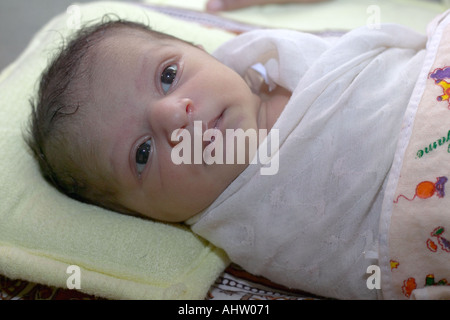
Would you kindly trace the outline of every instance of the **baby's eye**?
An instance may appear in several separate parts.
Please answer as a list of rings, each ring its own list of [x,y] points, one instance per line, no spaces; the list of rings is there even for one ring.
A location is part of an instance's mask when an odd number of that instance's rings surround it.
[[[139,146],[136,152],[136,167],[138,175],[140,175],[144,170],[147,163],[149,159],[152,147],[152,144],[150,139],[144,143]]]
[[[170,88],[176,77],[177,72],[178,68],[177,65],[170,65],[164,69],[161,75],[161,82],[162,90],[166,93],[168,92]]]

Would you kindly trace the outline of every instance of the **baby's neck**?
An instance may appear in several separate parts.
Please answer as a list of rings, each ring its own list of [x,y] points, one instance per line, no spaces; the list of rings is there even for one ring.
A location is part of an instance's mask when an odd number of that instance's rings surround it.
[[[280,86],[278,86],[271,91],[269,91],[267,84],[263,84],[259,93],[262,103],[261,108],[262,108],[261,112],[260,117],[265,117],[265,127],[269,132],[273,126],[284,109],[290,98],[292,93],[286,89]]]

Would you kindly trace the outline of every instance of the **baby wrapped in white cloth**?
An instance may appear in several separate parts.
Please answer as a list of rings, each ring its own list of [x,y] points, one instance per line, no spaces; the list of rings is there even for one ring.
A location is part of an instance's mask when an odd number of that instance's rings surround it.
[[[292,97],[272,129],[279,132],[279,149],[276,155],[278,171],[274,174],[261,174],[262,164],[252,164],[234,181],[208,209],[188,221],[193,231],[226,251],[231,259],[248,271],[289,287],[304,290],[318,295],[343,299],[373,299],[378,297],[378,290],[367,288],[368,266],[377,264],[377,241],[384,186],[391,167],[404,114],[425,55],[426,37],[398,25],[382,25],[378,30],[365,27],[349,32],[333,42],[313,35],[284,30],[253,31],[239,36],[219,48],[213,55],[245,77],[253,71],[252,66],[259,63],[264,66],[266,80],[270,86],[279,85],[291,91]]]

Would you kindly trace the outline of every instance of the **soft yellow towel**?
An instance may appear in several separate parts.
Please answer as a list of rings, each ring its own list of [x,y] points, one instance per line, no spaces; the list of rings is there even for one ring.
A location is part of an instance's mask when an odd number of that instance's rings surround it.
[[[22,138],[22,134],[26,127],[30,110],[28,102],[35,92],[39,75],[58,46],[62,37],[73,32],[72,28],[79,22],[97,20],[107,13],[115,13],[121,17],[149,23],[153,27],[197,43],[203,43],[209,51],[233,35],[218,30],[208,29],[191,23],[178,21],[149,11],[140,6],[115,2],[105,2],[73,7],[66,13],[50,21],[34,38],[23,54],[0,75],[0,269],[0,273],[7,276],[59,287],[66,287],[67,283],[81,286],[80,290],[87,293],[114,299],[203,299],[210,286],[230,261],[224,253],[198,237],[184,227],[159,223],[122,215],[74,201],[56,191],[44,181]],[[80,272],[68,270],[69,265],[78,265]]]

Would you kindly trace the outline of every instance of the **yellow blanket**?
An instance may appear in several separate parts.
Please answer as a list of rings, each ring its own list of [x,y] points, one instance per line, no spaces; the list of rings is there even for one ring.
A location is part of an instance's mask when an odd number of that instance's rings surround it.
[[[153,27],[199,43],[199,37],[206,39],[203,43],[209,51],[233,35],[218,30],[206,29],[194,24],[179,21],[147,10],[140,6],[115,2],[106,2],[72,7],[64,14],[50,21],[34,38],[23,54],[0,75],[0,182],[0,273],[14,279],[18,278],[53,286],[78,289],[89,294],[115,299],[203,299],[211,285],[229,262],[225,254],[183,227],[153,222],[118,214],[74,201],[56,191],[44,181],[24,142],[22,135],[26,128],[30,108],[28,100],[34,95],[38,78],[50,57],[54,55],[63,38],[72,33],[74,28],[87,21],[95,21],[107,13],[115,13],[120,17],[148,23]]]

